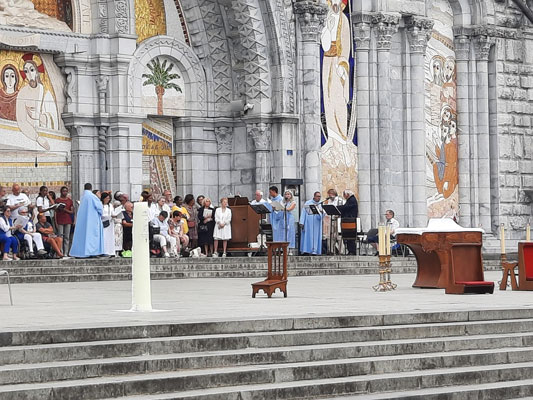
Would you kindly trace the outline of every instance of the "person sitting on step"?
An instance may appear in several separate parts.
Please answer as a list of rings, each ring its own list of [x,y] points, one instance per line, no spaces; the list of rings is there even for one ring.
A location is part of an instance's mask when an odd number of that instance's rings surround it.
[[[56,234],[51,224],[47,220],[46,216],[41,213],[38,216],[38,222],[36,226],[37,231],[42,235],[43,241],[49,244],[57,255],[53,258],[63,258],[64,256],[62,252],[63,239]]]

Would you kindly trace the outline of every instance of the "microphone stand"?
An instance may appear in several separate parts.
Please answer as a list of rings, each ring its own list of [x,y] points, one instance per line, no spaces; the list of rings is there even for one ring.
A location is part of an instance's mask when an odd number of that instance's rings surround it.
[[[288,233],[287,220],[287,204],[288,203],[284,202],[284,220],[285,238],[285,242],[287,242]]]

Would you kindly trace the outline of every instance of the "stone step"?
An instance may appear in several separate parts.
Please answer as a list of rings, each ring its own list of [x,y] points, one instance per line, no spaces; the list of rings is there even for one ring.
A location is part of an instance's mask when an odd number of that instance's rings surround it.
[[[264,399],[268,397],[251,397],[256,394],[262,394],[265,390],[277,397],[270,398],[304,399],[353,400],[413,399],[428,400],[465,400],[470,399],[499,400],[514,399],[529,400],[533,398],[528,396],[533,395],[533,379],[525,379],[466,385],[455,385],[440,387],[433,387],[426,389],[379,393],[369,393],[363,389],[362,394],[345,396],[342,394],[348,392],[352,383],[347,379],[332,379],[318,381],[319,387],[314,388],[309,382],[297,382],[293,384],[288,383],[260,385],[255,385],[255,391],[251,391],[249,386],[241,386],[232,388],[210,389],[201,392],[197,391],[158,394],[150,395],[150,400],[238,400],[251,398]],[[133,400],[146,399],[146,396],[138,395],[117,397],[121,400]],[[291,397],[290,391],[301,393],[309,389],[309,394],[302,397]],[[315,393],[327,393],[328,386],[334,388],[339,395],[331,397],[332,393],[324,395]],[[290,393],[285,397],[279,397],[275,387],[280,387],[280,392]],[[310,395],[312,391],[316,395]]]
[[[328,398],[327,400],[373,400],[396,399],[429,400],[457,400],[470,399],[501,400],[512,399],[531,400],[533,393],[533,379],[526,379],[522,380],[510,380],[506,382],[499,382],[482,384],[462,385],[447,387],[404,391],[398,392],[390,392],[375,394],[366,394],[349,396],[335,397]]]
[[[477,366],[457,367],[358,375],[353,374],[362,372],[352,360],[342,363],[335,359],[332,363],[323,362],[319,363],[311,362],[294,364],[238,367],[192,371],[178,371],[122,376],[118,379],[114,377],[103,377],[41,383],[0,386],[0,396],[12,400],[31,399],[35,400],[55,398],[66,400],[75,400],[117,398],[124,396],[150,394],[150,399],[157,399],[155,393],[176,393],[168,398],[196,400],[217,399],[223,400],[246,398],[281,399],[310,398],[335,394],[358,394],[433,388],[463,384],[477,384],[529,379],[533,374],[533,362],[526,362]],[[246,386],[232,386],[237,382]]]
[[[18,267],[12,262],[9,267],[4,267],[12,276],[31,275],[85,274],[128,273],[132,271],[131,265],[119,265],[97,266],[90,265],[84,266],[69,266],[27,267]],[[248,264],[248,263],[236,265],[216,264],[198,264],[182,263],[178,261],[176,263],[162,265],[156,264],[151,266],[151,272],[183,272],[206,271],[220,272],[221,271],[262,271],[266,274],[267,264]],[[288,268],[288,273],[311,270],[321,270],[325,269],[330,270],[348,269],[367,270],[378,270],[378,266],[374,263],[365,263],[356,264],[346,263],[332,263],[328,264],[320,263],[292,266]],[[405,270],[412,271],[416,271],[416,265],[412,263],[393,265],[395,271]]]
[[[300,357],[313,349],[325,359],[335,358],[338,351],[343,351],[354,356],[389,355],[451,351],[461,348],[466,350],[485,349],[496,349],[502,346],[510,347],[533,346],[533,334],[528,331],[533,325],[532,320],[504,320],[497,324],[480,322],[392,326],[387,328],[375,327],[343,328],[226,334],[221,334],[133,339],[123,339],[100,341],[0,347],[0,365],[111,358],[118,357],[132,357],[144,355],[153,355],[195,353],[195,362],[200,365],[210,362],[211,356],[204,356],[203,352],[231,352],[218,354],[223,360],[226,355],[229,359],[237,350],[246,355],[246,349],[252,348],[244,358],[257,353],[257,357],[276,358]],[[263,355],[265,349],[269,349],[272,354]]]
[[[69,274],[55,275],[16,275],[11,277],[11,283],[54,283],[77,282],[106,281],[124,281],[131,280],[131,273],[107,273],[105,274],[79,274],[73,275]],[[250,271],[191,271],[160,273],[155,272],[151,273],[151,279],[156,280],[181,279],[202,278],[252,278],[257,280],[264,279],[266,275],[266,270]],[[353,268],[355,269],[344,269],[328,270],[319,269],[290,271],[289,276],[315,276],[338,275],[359,275],[378,274],[378,269],[372,270]],[[413,268],[402,270],[396,273],[413,273],[417,271]],[[7,282],[6,278],[0,278],[0,284]]]
[[[470,311],[408,313],[303,317],[270,318],[242,320],[229,320],[222,322],[197,322],[149,325],[143,324],[124,326],[112,326],[89,328],[59,329],[30,331],[16,330],[0,333],[0,349],[10,346],[17,348],[35,345],[54,345],[68,343],[127,340],[133,339],[150,340],[157,338],[177,338],[205,336],[235,336],[252,334],[272,336],[279,333],[298,334],[310,331],[326,333],[332,330],[344,330],[354,328],[371,330],[374,336],[363,339],[367,341],[374,340],[395,339],[389,335],[380,334],[380,328],[388,327],[387,331],[393,331],[414,329],[418,327],[429,328],[444,326],[453,328],[457,335],[489,334],[493,331],[503,333],[499,328],[512,327],[522,328],[515,332],[526,332],[533,319],[533,309],[522,308],[518,309],[474,310]],[[493,328],[486,332],[478,331],[486,325]],[[445,336],[454,336],[452,333]]]
[[[324,364],[324,369],[333,368],[348,371],[350,375],[385,373],[439,368],[524,362],[533,362],[533,347],[507,347],[451,351],[441,352],[415,353],[378,356],[372,351],[371,346],[367,346],[368,354],[359,354],[345,346],[338,348],[330,347],[328,352],[310,346],[305,351],[288,348],[281,350],[271,348],[260,351],[215,352],[153,355],[145,354],[133,357],[120,357],[79,361],[50,362],[31,364],[18,364],[0,367],[0,385],[6,385],[79,379],[107,376],[121,376],[127,374],[146,374],[158,372],[198,369],[217,368],[232,366],[252,366],[256,369],[267,364],[272,370],[277,366],[291,365],[296,369],[301,369],[302,363],[317,368]]]

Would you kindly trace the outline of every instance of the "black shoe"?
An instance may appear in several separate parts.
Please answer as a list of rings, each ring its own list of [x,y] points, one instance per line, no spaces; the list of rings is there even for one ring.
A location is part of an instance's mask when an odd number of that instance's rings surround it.
[[[374,254],[374,256],[378,256],[379,255],[379,251],[376,251]]]

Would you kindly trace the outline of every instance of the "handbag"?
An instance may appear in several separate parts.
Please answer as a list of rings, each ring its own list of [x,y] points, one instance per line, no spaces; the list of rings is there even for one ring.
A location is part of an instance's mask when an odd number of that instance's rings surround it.
[[[105,228],[106,228],[110,226],[110,220],[104,220],[105,221],[102,221],[104,229]]]
[[[204,224],[203,225],[199,225],[198,227],[198,231],[201,232],[208,232],[208,226]]]

